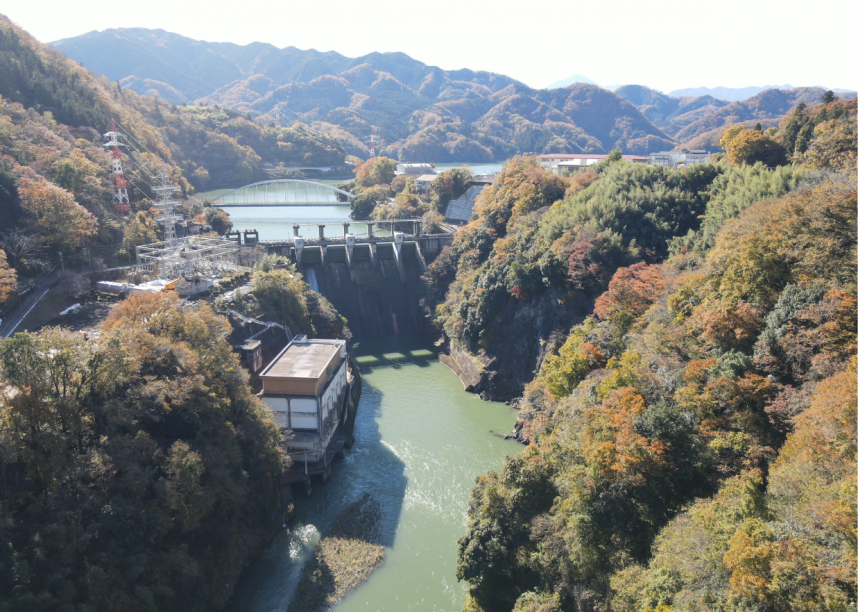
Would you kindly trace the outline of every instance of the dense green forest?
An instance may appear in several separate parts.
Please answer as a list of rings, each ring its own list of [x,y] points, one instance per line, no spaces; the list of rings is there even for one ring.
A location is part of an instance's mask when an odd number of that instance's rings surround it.
[[[251,391],[248,376],[227,338],[234,331],[228,321],[203,303],[189,308],[173,293],[135,293],[114,307],[97,337],[83,341],[79,333],[48,327],[36,333],[20,333],[0,344],[0,480],[0,610],[219,610],[227,603],[242,569],[268,542],[283,520],[278,477],[290,460],[281,454],[281,436],[267,409]],[[263,314],[311,337],[350,338],[346,322],[326,299],[311,289],[294,267],[273,256],[262,258],[252,276],[253,294],[244,298],[238,291],[230,307],[255,316]]]
[[[3,519],[0,543],[0,610],[192,610],[223,606],[243,561],[267,541],[278,504],[276,479],[281,467],[278,432],[260,401],[250,393],[246,374],[225,338],[231,326],[207,306],[185,309],[175,295],[134,294],[114,309],[100,338],[81,343],[80,334],[53,328],[37,334],[19,334],[0,345],[0,363],[6,396],[0,408],[0,515]]]
[[[508,459],[502,471],[479,478],[471,499],[466,533],[460,541],[458,575],[470,588],[465,610],[665,612],[711,610],[850,610],[856,607],[856,209],[855,104],[830,98],[824,104],[795,108],[774,131],[734,129],[727,137],[739,139],[727,162],[675,170],[628,164],[617,156],[564,179],[545,172],[532,159],[515,158],[478,200],[474,217],[426,275],[435,300],[431,314],[454,346],[494,365],[498,339],[509,339],[508,314],[551,296],[567,309],[588,301],[593,309],[553,342],[522,392],[518,428],[527,450]],[[765,138],[783,149],[783,166],[765,167],[772,151]]]

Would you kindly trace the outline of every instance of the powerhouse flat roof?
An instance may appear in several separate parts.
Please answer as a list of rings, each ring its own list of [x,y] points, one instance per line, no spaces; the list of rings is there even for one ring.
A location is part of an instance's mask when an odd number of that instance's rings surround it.
[[[318,379],[323,373],[327,365],[336,353],[340,353],[344,340],[306,340],[299,343],[292,342],[282,351],[262,373],[259,377]]]

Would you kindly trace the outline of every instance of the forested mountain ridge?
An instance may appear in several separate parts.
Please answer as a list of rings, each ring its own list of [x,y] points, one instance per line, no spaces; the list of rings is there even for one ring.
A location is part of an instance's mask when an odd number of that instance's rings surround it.
[[[817,104],[822,100],[826,90],[819,88],[768,89],[746,99],[730,102],[714,98],[710,95],[676,98],[640,85],[627,85],[618,89],[615,93],[635,105],[646,117],[685,147],[711,150],[719,148],[720,134],[731,125],[742,124],[752,128],[758,122],[763,128],[776,127],[789,110],[800,103]],[[845,97],[855,97],[852,92]]]
[[[276,47],[262,42],[244,46],[198,41],[160,30],[129,28],[94,32],[52,43],[72,58],[140,93],[158,96],[172,102],[216,104],[270,123],[275,106],[281,103],[315,127],[342,140],[349,153],[366,158],[369,129],[374,125],[383,140],[384,155],[406,161],[490,161],[525,153],[586,152],[604,153],[618,146],[628,153],[642,154],[676,146],[717,148],[716,130],[742,121],[773,126],[792,104],[819,102],[824,91],[814,87],[782,93],[780,103],[767,91],[760,102],[750,100],[721,112],[729,103],[707,96],[677,99],[639,86],[624,86],[614,94],[593,84],[576,83],[561,89],[536,90],[500,74],[467,70],[446,70],[426,65],[401,53],[374,53],[351,59],[337,53]]]
[[[384,154],[402,159],[462,160],[483,161],[505,158],[518,152],[607,151],[618,145],[631,153],[673,146],[673,141],[631,106],[605,90],[579,83],[563,90],[534,90],[504,75],[468,70],[445,70],[424,64],[401,53],[374,53],[353,60],[332,52],[303,51],[258,43],[244,47],[225,43],[207,43],[160,31],[129,29],[93,33],[53,43],[56,47],[88,67],[139,92],[158,95],[176,103],[191,101],[220,105],[271,122],[273,108],[279,103],[348,143],[350,153],[366,154],[365,142],[371,125],[378,127],[386,145]]]
[[[150,30],[142,28],[123,28],[90,33],[50,43],[70,57],[105,75],[110,80],[134,79],[123,84],[140,93],[146,93],[140,80],[148,79],[154,88],[162,83],[172,90],[180,90],[181,98],[172,99],[152,89],[150,95],[159,95],[172,103],[190,102],[208,95],[238,80],[257,75],[263,76],[277,87],[294,82],[308,83],[321,76],[340,74],[367,63],[377,70],[391,75],[400,83],[418,93],[422,85],[429,87],[439,73],[452,82],[471,82],[488,86],[494,91],[518,82],[510,78],[490,73],[465,70],[445,71],[415,60],[402,53],[373,53],[357,58],[349,58],[332,51],[301,50],[294,47],[279,48],[267,43],[252,43],[248,45],[199,41],[161,30]],[[110,59],[102,56],[107,47],[112,49]]]

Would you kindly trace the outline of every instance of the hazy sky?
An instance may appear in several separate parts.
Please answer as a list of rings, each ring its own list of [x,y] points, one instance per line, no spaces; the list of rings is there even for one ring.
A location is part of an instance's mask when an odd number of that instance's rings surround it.
[[[402,2],[370,0],[272,0],[212,1],[154,0],[111,2],[103,0],[0,0],[0,11],[43,42],[116,27],[160,28],[197,39],[243,44],[259,41],[305,49],[334,50],[352,58],[373,51],[400,51],[426,63],[448,69],[467,68],[501,72],[536,88],[579,73],[603,84],[644,84],[664,91],[697,86],[818,85],[835,88],[858,88],[858,2],[854,0],[820,0],[810,3],[791,0],[723,0],[719,2],[695,2],[691,0],[628,0],[480,2],[465,0],[436,0],[432,2]]]

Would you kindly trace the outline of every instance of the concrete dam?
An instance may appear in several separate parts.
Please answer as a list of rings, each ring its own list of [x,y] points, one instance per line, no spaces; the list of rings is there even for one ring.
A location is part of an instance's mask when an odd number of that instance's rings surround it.
[[[395,231],[393,236],[360,238],[349,235],[339,238],[323,238],[311,240],[297,236],[292,242],[263,243],[268,251],[287,256],[293,260],[309,285],[328,299],[345,319],[355,339],[423,332],[430,328],[420,303],[426,296],[425,283],[421,278],[427,267],[446,245],[452,244],[452,233],[407,236]]]

